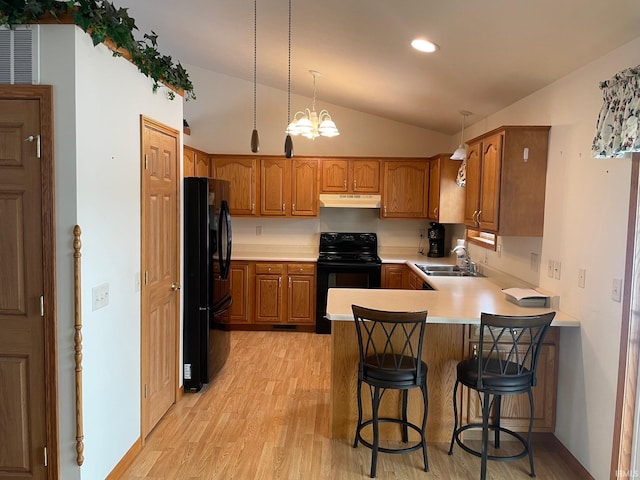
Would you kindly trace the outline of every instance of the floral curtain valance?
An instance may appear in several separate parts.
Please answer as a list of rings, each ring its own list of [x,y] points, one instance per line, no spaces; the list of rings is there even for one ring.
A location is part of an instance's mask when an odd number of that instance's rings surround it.
[[[599,83],[603,93],[603,105],[597,120],[596,133],[593,143],[592,149],[594,157],[620,157],[629,152],[640,152],[640,66],[629,68],[619,72],[609,80]]]

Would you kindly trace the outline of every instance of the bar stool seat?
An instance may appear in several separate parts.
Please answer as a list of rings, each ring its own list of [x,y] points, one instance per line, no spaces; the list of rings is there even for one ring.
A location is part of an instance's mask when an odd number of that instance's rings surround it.
[[[391,312],[375,310],[352,305],[358,340],[359,353],[357,393],[358,411],[358,419],[353,447],[356,448],[361,443],[372,450],[370,477],[375,478],[378,452],[397,454],[408,453],[422,449],[425,472],[429,470],[428,464],[425,433],[428,408],[427,383],[427,365],[421,358],[427,312]],[[420,440],[412,445],[396,448],[380,446],[379,423],[394,423],[400,425],[402,443],[408,443],[408,429],[418,432]],[[382,398],[387,389],[402,390],[401,418],[379,417],[379,409]],[[420,388],[423,400],[423,417],[420,425],[410,422],[407,416],[408,391],[414,388]],[[362,383],[369,385],[372,409],[372,418],[363,421],[362,397]],[[373,438],[371,442],[363,438],[362,431],[369,426],[373,429]]]

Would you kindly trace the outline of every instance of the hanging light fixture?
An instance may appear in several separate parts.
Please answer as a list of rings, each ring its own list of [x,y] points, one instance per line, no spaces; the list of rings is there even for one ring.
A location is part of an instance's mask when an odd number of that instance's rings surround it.
[[[257,129],[257,112],[256,104],[257,66],[257,0],[254,0],[254,47],[253,70],[253,129],[251,137],[251,151],[256,154],[259,150],[259,137]]]
[[[292,2],[289,0],[288,5],[288,73],[287,96],[287,123],[291,119],[290,115],[291,95],[291,27],[292,7],[291,9]],[[293,142],[288,128],[287,128],[284,148],[285,158],[293,158]]]
[[[452,155],[449,159],[456,160],[466,160],[466,147],[464,143],[464,136],[465,118],[471,114],[471,112],[464,110],[458,112],[463,116],[462,123],[461,142],[459,146]]]
[[[313,80],[313,97],[311,110],[307,109],[303,112],[301,111],[297,112],[287,129],[287,133],[294,135],[301,135],[308,138],[313,139],[319,136],[323,136],[332,137],[340,134],[336,126],[327,110],[321,110],[319,114],[315,111],[316,95],[316,76],[321,75],[318,71],[310,70]]]

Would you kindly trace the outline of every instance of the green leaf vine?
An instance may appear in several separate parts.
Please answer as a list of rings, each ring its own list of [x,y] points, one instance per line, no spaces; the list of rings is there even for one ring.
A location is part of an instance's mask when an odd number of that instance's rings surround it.
[[[144,34],[142,40],[135,40],[133,33],[138,29],[133,18],[129,16],[127,8],[117,8],[108,0],[75,0],[69,1],[47,0],[0,0],[0,24],[9,27],[31,23],[39,23],[43,17],[49,15],[59,21],[61,16],[70,14],[75,24],[91,36],[94,45],[105,42],[111,42],[114,47],[113,56],[122,56],[121,50],[129,53],[131,62],[137,66],[140,72],[154,81],[153,87],[154,93],[161,82],[179,91],[184,91],[185,100],[195,99],[194,89],[187,72],[179,62],[175,64],[171,57],[160,53],[157,47],[157,35],[153,32]],[[174,92],[169,90],[169,98],[175,98]]]

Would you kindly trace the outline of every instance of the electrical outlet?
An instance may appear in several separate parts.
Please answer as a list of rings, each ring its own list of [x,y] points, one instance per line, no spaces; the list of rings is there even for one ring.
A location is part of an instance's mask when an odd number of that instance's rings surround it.
[[[555,261],[554,264],[553,274],[553,278],[559,280],[561,276],[561,262],[559,261]]]
[[[262,236],[263,231],[263,227],[261,226],[256,226],[256,236]]]
[[[105,283],[92,288],[92,310],[94,311],[103,308],[109,304],[109,284]]]
[[[549,278],[553,278],[554,274],[554,260],[550,260],[552,259],[548,260],[548,267],[547,274]]]
[[[578,287],[581,288],[585,288],[586,273],[586,269],[582,268],[578,270]]]
[[[622,279],[616,278],[613,281],[611,296],[612,300],[616,302],[621,302],[622,292]]]
[[[498,243],[496,246],[496,255],[499,259],[501,257],[502,247],[502,245]]]

